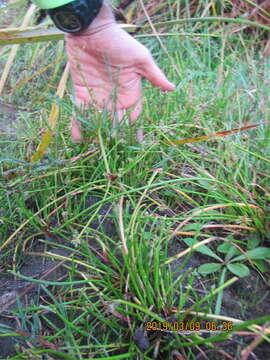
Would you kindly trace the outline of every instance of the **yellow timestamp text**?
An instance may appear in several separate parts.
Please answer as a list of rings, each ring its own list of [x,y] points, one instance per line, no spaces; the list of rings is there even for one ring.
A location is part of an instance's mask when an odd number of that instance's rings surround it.
[[[196,321],[166,321],[160,322],[154,321],[146,322],[145,329],[147,331],[163,331],[161,330],[170,331],[194,331],[194,332],[203,330],[206,331],[233,331],[233,323],[230,321],[224,321],[220,322],[214,321],[208,321],[204,322]]]

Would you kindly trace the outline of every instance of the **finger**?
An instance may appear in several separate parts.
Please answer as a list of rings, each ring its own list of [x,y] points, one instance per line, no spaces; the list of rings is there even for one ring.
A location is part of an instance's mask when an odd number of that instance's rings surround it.
[[[134,108],[130,114],[129,119],[131,123],[133,123],[137,120],[141,113],[142,109],[142,105],[143,103],[141,97],[136,104]],[[139,128],[137,131],[137,138],[138,142],[142,142],[144,138],[144,133],[142,128]]]
[[[141,128],[137,130],[137,136],[138,142],[142,143],[141,142],[143,141],[144,137],[144,133],[142,128]]]
[[[87,105],[89,105],[93,103],[95,99],[91,98],[93,97],[93,93],[91,89],[86,87],[86,86],[75,84],[74,83],[75,93],[75,103],[78,108],[83,109],[87,107]]]
[[[140,100],[136,105],[134,109],[129,115],[129,119],[130,123],[134,123],[138,118],[141,112],[142,108],[142,101]],[[138,142],[140,143],[143,141],[144,137],[144,133],[142,128],[139,128],[136,133]],[[117,112],[117,116],[120,124],[123,117],[125,114],[125,110],[118,110]]]
[[[123,109],[121,110],[117,110],[116,112],[112,112],[111,115],[113,123],[112,125],[113,129],[115,129],[120,125],[125,113],[125,110]]]
[[[118,125],[116,124],[121,124],[121,122],[125,114],[127,109],[126,108],[118,109],[115,112],[112,108],[112,106],[113,105],[109,104],[109,109],[113,123],[113,128],[114,128]],[[129,113],[129,121],[130,123],[134,123],[136,121],[140,114],[142,110],[142,99],[138,99],[134,106],[130,106],[128,107],[132,110]]]
[[[82,134],[80,128],[80,123],[74,118],[72,118],[71,123],[71,130],[72,138],[73,142],[77,143],[81,143],[83,141]]]
[[[81,130],[81,125],[80,121],[77,120],[77,116],[76,111],[73,111],[73,116],[71,120],[71,134],[73,142],[77,143],[81,143],[83,142],[83,138]],[[75,91],[76,96],[75,101],[75,103],[77,107],[80,111],[82,113],[86,111],[89,106],[89,96],[87,99],[85,95],[77,91]],[[88,101],[88,103],[85,102]]]
[[[148,56],[145,60],[140,66],[140,74],[151,82],[153,86],[159,87],[161,90],[166,91],[172,91],[175,89],[175,85],[168,80],[164,74],[156,64],[153,59],[152,56]]]
[[[142,99],[139,99],[134,107],[130,113],[129,118],[130,122],[133,123],[137,120],[142,110]]]

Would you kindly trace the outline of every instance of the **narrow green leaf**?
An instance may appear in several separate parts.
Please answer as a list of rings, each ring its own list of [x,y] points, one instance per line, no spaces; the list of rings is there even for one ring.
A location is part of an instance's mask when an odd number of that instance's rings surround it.
[[[45,25],[32,26],[34,27],[26,28],[0,29],[0,45],[21,44],[25,43],[44,42],[58,40],[64,40],[64,33],[54,27],[49,27]],[[123,24],[120,27],[131,33],[137,29],[137,25]]]
[[[221,268],[222,265],[217,263],[207,263],[202,265],[198,268],[198,272],[202,274],[210,274],[217,271]]]
[[[266,272],[267,268],[266,262],[263,260],[253,260],[253,262],[255,265],[259,270],[260,271],[263,273]]]
[[[243,264],[237,263],[233,264],[227,264],[227,268],[234,274],[240,277],[244,277],[249,275],[250,273],[250,272],[247,266]]]
[[[219,256],[215,254],[212,250],[205,245],[203,245],[201,246],[194,251],[196,251],[208,256],[209,256],[221,262],[223,261]],[[187,245],[191,247],[199,242],[199,241],[196,240],[191,238],[186,238],[188,239],[184,239],[184,241]]]
[[[215,308],[215,314],[219,315],[221,313],[222,301],[223,296],[223,292],[222,290],[218,293]],[[219,287],[223,285],[225,282],[225,277],[227,270],[228,269],[224,266],[222,270],[221,275],[219,281]]]
[[[232,245],[230,243],[226,242],[223,243],[217,247],[217,250],[222,253],[225,253],[226,254],[229,250]]]
[[[257,235],[256,237],[254,234],[248,238],[247,244],[247,248],[250,250],[257,247],[261,241],[261,240],[258,234]]]
[[[226,261],[230,260],[233,256],[241,254],[241,253],[235,246],[231,245],[226,255],[225,259]]]
[[[239,18],[219,17],[220,16],[213,17],[197,17],[189,18],[174,20],[159,22],[154,24],[156,28],[167,25],[172,25],[189,23],[204,22],[209,22],[207,23],[216,22],[220,22],[231,23],[241,25],[246,25],[263,29],[263,30],[270,31],[270,27],[267,26],[259,23],[259,22],[252,21]],[[150,27],[151,27],[151,25],[147,23],[140,28],[142,29],[146,29]]]
[[[19,160],[15,158],[0,158],[0,163],[11,162],[9,163],[22,164],[26,164],[26,162],[21,160]]]
[[[247,251],[247,253],[246,253],[249,258],[253,260],[254,259],[263,259],[270,258],[270,248],[264,247],[258,247],[258,248]],[[247,258],[243,255],[241,255],[233,259],[233,261],[245,260]]]
[[[193,223],[192,223],[185,225],[182,229],[182,231],[200,231],[203,225],[201,223],[195,222]]]

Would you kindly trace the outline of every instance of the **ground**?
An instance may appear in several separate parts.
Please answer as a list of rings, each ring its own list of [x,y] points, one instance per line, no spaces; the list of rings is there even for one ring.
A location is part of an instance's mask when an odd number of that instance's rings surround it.
[[[144,82],[145,109],[140,120],[145,128],[146,140],[142,145],[131,143],[133,129],[122,127],[127,136],[121,139],[113,136],[105,115],[92,110],[82,119],[89,142],[80,146],[70,141],[70,119],[72,112],[72,89],[69,82],[61,107],[58,128],[51,145],[37,164],[29,163],[47,126],[48,115],[55,98],[55,90],[65,64],[65,58],[49,69],[45,67],[63,53],[63,43],[26,45],[20,48],[0,102],[1,166],[0,201],[0,275],[0,359],[27,359],[155,359],[214,359],[265,360],[270,352],[268,331],[261,337],[262,330],[269,327],[270,316],[269,265],[269,153],[269,60],[262,56],[259,44],[242,34],[224,36],[220,25],[167,29],[172,33],[165,43],[175,63],[182,72],[179,78],[156,40],[140,32],[137,37],[145,43],[162,69],[178,85],[174,93],[164,95]],[[245,255],[250,249],[265,248],[265,259],[246,258],[240,262],[250,270],[249,276],[241,277],[224,270],[226,264],[218,271],[203,276],[199,271],[199,266],[217,261],[208,254],[210,250],[222,257],[217,246],[228,243]],[[202,327],[222,325],[222,315],[226,325],[233,318],[234,332],[212,343],[214,332],[190,334],[156,330],[144,331],[147,323],[162,321],[169,324],[185,321],[190,324],[196,320]],[[187,240],[203,241],[210,240],[204,253],[194,251],[173,261],[174,256],[188,250]],[[213,132],[238,128],[256,123],[258,128],[213,140]],[[209,141],[170,146],[164,144],[164,140],[189,138],[210,135]],[[8,48],[1,48],[0,70],[7,62]],[[101,130],[101,141],[91,141],[91,133],[96,138],[95,120]],[[169,3],[166,17],[175,16],[175,4]],[[240,329],[236,329],[240,320],[251,322]],[[194,312],[205,312],[208,317],[193,317]],[[171,232],[180,226],[179,233],[173,237]]]

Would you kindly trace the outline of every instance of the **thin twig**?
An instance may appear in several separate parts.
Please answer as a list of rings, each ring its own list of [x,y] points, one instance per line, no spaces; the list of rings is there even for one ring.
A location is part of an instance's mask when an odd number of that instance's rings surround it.
[[[122,241],[122,248],[125,255],[128,255],[128,250],[127,246],[124,232],[123,217],[123,201],[124,197],[122,196],[121,195],[120,201],[118,207],[118,219],[120,232],[120,236]]]

